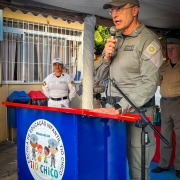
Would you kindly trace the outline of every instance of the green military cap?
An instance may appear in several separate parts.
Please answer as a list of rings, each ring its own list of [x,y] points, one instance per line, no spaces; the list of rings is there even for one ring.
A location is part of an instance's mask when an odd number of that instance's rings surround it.
[[[35,134],[33,134],[30,136],[30,140],[33,144],[37,144],[38,138]]]
[[[168,38],[167,40],[167,44],[173,44],[180,45],[180,39],[176,38]]]
[[[49,148],[56,149],[57,149],[58,143],[55,139],[50,139],[48,140]]]
[[[109,3],[104,4],[103,9],[108,9],[113,7],[111,6],[121,6],[125,5],[129,3],[133,4],[137,6],[139,6],[139,1],[137,0],[112,0],[112,2],[107,2]]]

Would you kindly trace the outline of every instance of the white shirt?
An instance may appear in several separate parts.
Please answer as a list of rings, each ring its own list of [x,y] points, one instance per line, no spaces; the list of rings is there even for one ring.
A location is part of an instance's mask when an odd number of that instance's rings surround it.
[[[56,78],[55,73],[51,73],[53,74],[48,75],[44,80],[42,88],[43,91],[46,96],[46,97],[51,98],[59,98],[69,96],[69,100],[71,100],[76,94],[76,90],[74,82],[70,77],[70,75],[66,73],[61,73],[63,74],[59,77],[57,77]]]

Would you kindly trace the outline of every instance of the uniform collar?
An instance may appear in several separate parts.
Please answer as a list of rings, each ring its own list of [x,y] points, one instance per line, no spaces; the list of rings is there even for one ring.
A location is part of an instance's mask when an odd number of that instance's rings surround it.
[[[132,37],[137,37],[145,27],[145,25],[141,23],[135,30],[134,28],[134,31],[129,35],[127,36]],[[125,36],[121,33],[123,32],[121,30],[118,35],[115,37],[120,37]]]
[[[133,37],[137,37],[145,27],[145,25],[143,24],[141,24],[135,29],[134,30],[129,36]]]
[[[53,72],[53,76],[56,76],[55,73],[56,72]],[[65,75],[63,72],[60,77]]]
[[[171,67],[170,59],[169,59],[166,64],[167,66],[170,65]],[[174,67],[177,65],[178,66],[180,66],[180,59],[177,64],[176,62],[176,65]]]
[[[178,66],[180,66],[180,59],[177,64],[176,62],[177,67]]]

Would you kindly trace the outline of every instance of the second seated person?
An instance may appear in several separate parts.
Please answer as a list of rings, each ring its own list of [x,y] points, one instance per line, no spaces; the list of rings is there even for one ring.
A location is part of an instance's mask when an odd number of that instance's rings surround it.
[[[48,75],[44,80],[42,88],[43,92],[48,99],[48,107],[59,107],[57,108],[65,107],[69,107],[69,103],[76,94],[76,88],[73,80],[71,79],[69,74],[65,73],[62,72],[63,68],[63,62],[61,58],[55,58],[53,61],[53,66],[54,72]]]

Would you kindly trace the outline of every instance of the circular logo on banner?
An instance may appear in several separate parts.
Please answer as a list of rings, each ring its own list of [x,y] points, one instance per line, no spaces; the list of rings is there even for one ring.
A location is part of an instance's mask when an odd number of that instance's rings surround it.
[[[39,119],[32,123],[27,132],[26,136],[25,147],[25,151],[27,164],[32,175],[36,180],[52,180],[56,179],[61,180],[63,176],[65,168],[65,153],[63,143],[60,135],[56,128],[48,121],[43,119]]]

